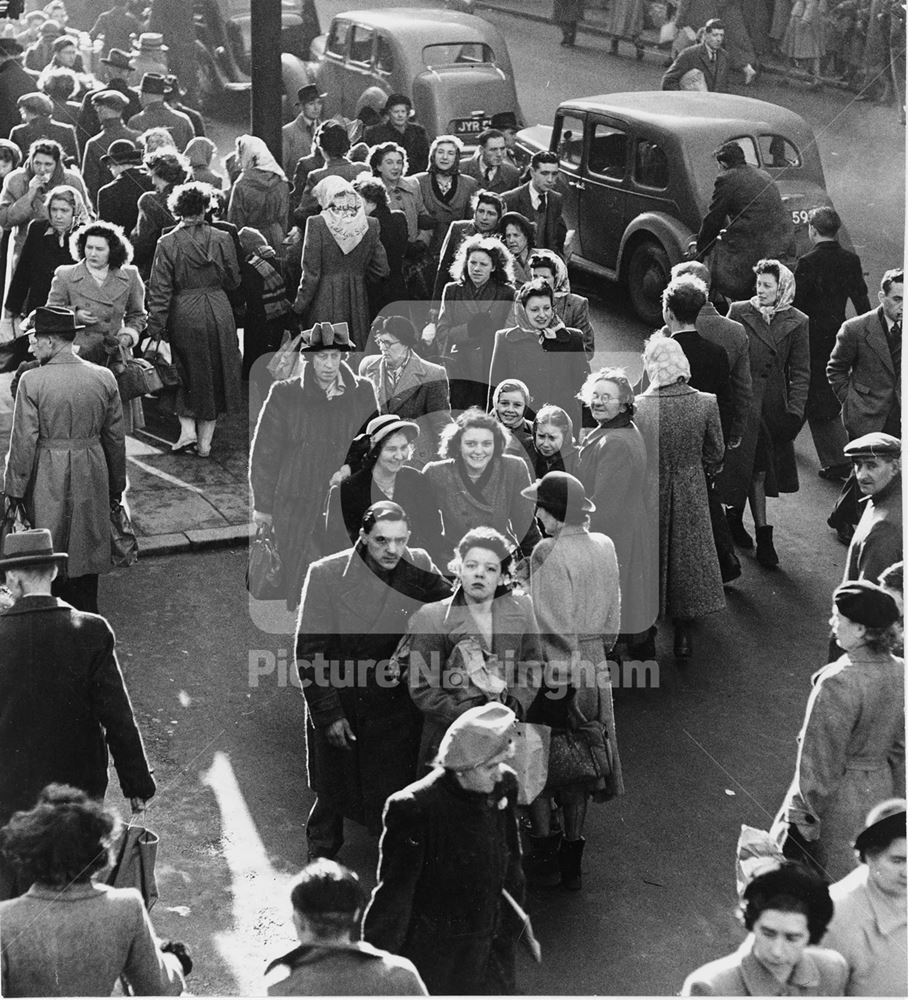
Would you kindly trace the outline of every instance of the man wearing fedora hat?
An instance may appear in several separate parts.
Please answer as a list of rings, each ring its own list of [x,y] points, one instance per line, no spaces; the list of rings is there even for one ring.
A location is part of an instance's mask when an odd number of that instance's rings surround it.
[[[363,937],[368,943],[413,961],[431,995],[510,995],[516,993],[515,944],[525,928],[515,908],[523,902],[525,882],[521,868],[518,825],[516,811],[517,779],[508,764],[516,715],[502,703],[492,701],[465,711],[446,729],[431,773],[389,797],[384,814],[376,887],[363,920]]]
[[[100,123],[101,131],[85,144],[82,162],[82,172],[85,185],[93,204],[97,203],[99,189],[112,181],[113,177],[104,158],[113,142],[120,140],[131,141],[134,145],[139,140],[139,133],[127,127],[123,121],[123,116],[129,105],[128,97],[117,90],[110,89],[95,93],[92,103]]]
[[[12,430],[6,464],[3,490],[7,497],[23,500],[31,525],[49,529],[57,543],[69,552],[66,579],[55,581],[54,592],[81,610],[98,612],[98,575],[111,569],[110,504],[119,501],[126,486],[123,412],[116,380],[110,370],[83,360],[71,350],[79,327],[73,311],[60,307],[40,307],[30,316],[32,351],[40,365],[21,376],[15,399]]]
[[[293,177],[298,162],[301,158],[309,156],[313,151],[317,128],[321,122],[324,100],[328,95],[311,83],[298,89],[296,105],[300,110],[294,119],[282,127],[282,166],[287,177]]]
[[[128,84],[134,73],[134,64],[127,52],[117,48],[112,48],[105,57],[100,59],[101,70],[99,76],[104,84],[87,92],[83,98],[78,118],[78,124],[80,135],[87,138],[97,134],[101,126],[92,101],[97,93],[108,90],[115,90],[127,97],[129,103],[122,116],[124,122],[140,113],[142,108],[138,92]]]
[[[102,800],[108,783],[108,749],[113,757],[122,792],[137,810],[155,794],[155,786],[115,651],[115,636],[105,618],[82,612],[51,594],[54,578],[66,567],[67,553],[56,551],[48,529],[36,529],[7,535],[0,556],[0,571],[15,599],[14,605],[0,614],[0,758],[0,826],[17,810],[32,808],[41,789],[51,782],[73,785]],[[0,897],[8,898],[10,887],[0,884]]]
[[[115,48],[122,50],[130,48],[134,37],[138,37],[142,30],[142,26],[138,19],[127,10],[128,0],[111,0],[112,4],[110,8],[99,15],[89,33],[92,43],[96,42],[99,38],[103,38],[103,44],[102,51],[108,53]]]
[[[424,604],[443,599],[451,589],[425,550],[408,547],[410,532],[408,515],[399,504],[386,500],[370,505],[363,515],[356,545],[311,564],[303,588],[297,630],[296,658],[306,703],[307,766],[310,786],[317,796],[306,825],[309,856],[335,857],[343,842],[343,818],[364,824],[373,835],[380,833],[381,813],[388,795],[404,786],[415,777],[420,728],[408,692],[391,660],[412,614]]]
[[[132,141],[128,140],[115,140],[100,160],[114,179],[101,187],[97,196],[98,215],[101,219],[121,226],[126,233],[131,233],[136,226],[139,214],[138,201],[143,194],[154,189],[153,181],[144,166],[141,152]]]
[[[51,139],[58,142],[69,162],[78,162],[78,148],[75,130],[73,126],[53,120],[54,105],[52,101],[45,93],[36,91],[19,97],[17,103],[22,120],[21,124],[11,130],[9,137],[26,156],[32,143],[40,139]]]
[[[129,128],[142,132],[155,127],[164,127],[168,129],[178,150],[182,152],[195,134],[191,121],[186,115],[172,109],[164,102],[167,90],[166,76],[147,72],[142,78],[140,90],[140,99],[144,110],[127,122]]]
[[[413,120],[413,105],[408,95],[400,93],[392,93],[387,99],[383,109],[385,121],[366,129],[363,139],[370,147],[390,142],[398,143],[407,153],[408,176],[427,170],[429,155],[429,141],[425,128]]]
[[[8,137],[11,131],[21,120],[17,103],[19,97],[34,91],[36,87],[36,79],[23,68],[22,59],[25,49],[17,40],[10,38],[0,38],[0,136]]]

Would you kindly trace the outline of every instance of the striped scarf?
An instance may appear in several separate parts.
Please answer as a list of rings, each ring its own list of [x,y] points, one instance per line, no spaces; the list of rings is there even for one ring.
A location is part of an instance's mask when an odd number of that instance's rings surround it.
[[[258,247],[258,251],[249,257],[249,263],[263,279],[262,303],[267,321],[277,319],[287,314],[291,307],[286,295],[286,290],[283,277],[275,265],[277,257],[275,252],[271,247]]]

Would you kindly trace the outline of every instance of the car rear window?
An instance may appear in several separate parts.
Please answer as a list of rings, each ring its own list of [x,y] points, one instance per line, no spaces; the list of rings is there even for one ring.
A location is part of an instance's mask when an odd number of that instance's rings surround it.
[[[760,161],[756,145],[752,137],[748,136],[739,136],[728,139],[727,142],[736,142],[744,151],[746,163],[755,166],[760,166]]]
[[[771,168],[801,167],[801,157],[798,150],[791,141],[778,134],[759,135],[759,146],[764,167]]]
[[[349,47],[349,57],[350,61],[366,65],[371,64],[374,35],[371,29],[362,25],[355,25]]]
[[[494,53],[490,46],[480,42],[455,43],[435,44],[423,47],[423,61],[427,68],[440,65],[463,64],[473,65],[494,62]]]
[[[332,26],[326,45],[326,50],[334,55],[343,56],[345,53],[346,41],[347,35],[351,26],[350,22],[344,21],[335,21]]]
[[[588,156],[588,167],[591,172],[616,180],[623,179],[626,173],[627,143],[627,135],[622,131],[607,124],[597,123],[590,141]]]

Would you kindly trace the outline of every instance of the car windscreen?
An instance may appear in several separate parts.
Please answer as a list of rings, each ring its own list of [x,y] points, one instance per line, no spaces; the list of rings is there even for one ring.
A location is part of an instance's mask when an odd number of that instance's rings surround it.
[[[474,65],[495,63],[494,51],[487,44],[480,42],[451,42],[449,43],[428,45],[423,48],[423,63],[428,68],[443,65]]]

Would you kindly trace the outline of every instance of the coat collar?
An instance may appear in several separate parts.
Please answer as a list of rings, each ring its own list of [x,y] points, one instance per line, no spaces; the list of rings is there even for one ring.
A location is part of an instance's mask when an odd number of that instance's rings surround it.
[[[785,339],[798,324],[800,314],[792,307],[777,313],[773,318],[772,326],[767,325],[765,320],[759,310],[748,301],[743,308],[750,314],[749,331],[768,347],[772,352],[776,352],[781,341]]]
[[[675,383],[670,385],[657,387],[651,384],[642,395],[647,396],[681,396],[693,394],[697,391],[689,385],[685,383]]]
[[[821,984],[821,978],[818,966],[806,949],[789,977],[788,984],[781,983],[753,956],[753,935],[749,935],[739,950],[741,973],[750,996],[780,996],[791,995],[787,987],[797,987],[799,991],[816,990]]]
[[[129,278],[122,268],[110,268],[104,282],[99,286],[89,272],[84,260],[77,262],[71,273],[70,282],[80,284],[80,292],[89,297],[105,297],[101,294],[115,286],[128,285]]]
[[[287,953],[269,963],[265,971],[266,975],[277,967],[283,965],[292,970],[300,966],[319,960],[329,953],[353,953],[372,958],[382,958],[384,953],[364,942],[351,942],[345,943],[319,944],[301,944]]]
[[[891,350],[887,337],[888,328],[881,306],[874,311],[874,315],[869,323],[865,325],[865,339],[869,348],[875,352],[890,373],[894,372]]]
[[[20,598],[12,607],[1,613],[0,617],[52,610],[73,610],[72,606],[56,597],[49,595],[27,595]]]

